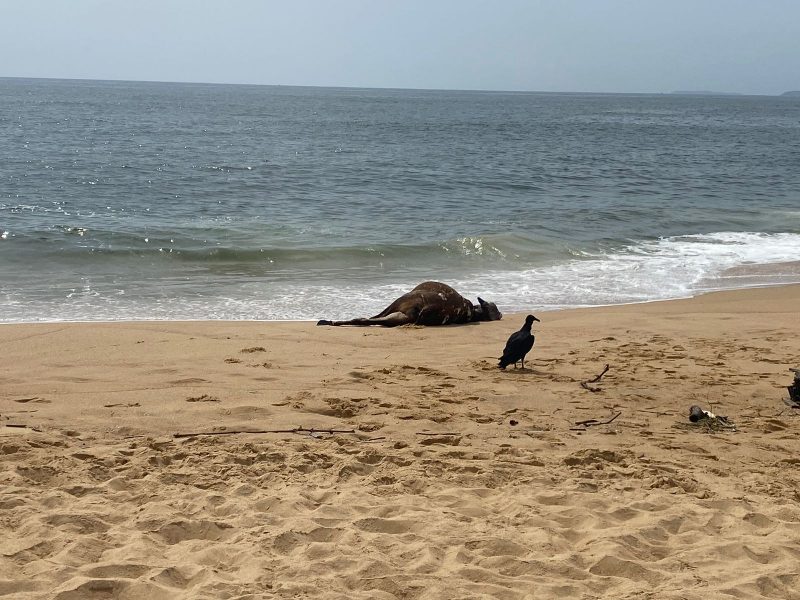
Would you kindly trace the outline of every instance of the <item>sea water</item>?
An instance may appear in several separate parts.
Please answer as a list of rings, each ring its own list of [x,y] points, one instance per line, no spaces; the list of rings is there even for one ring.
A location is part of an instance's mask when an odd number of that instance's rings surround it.
[[[377,313],[394,298],[425,279],[447,282],[467,297],[494,300],[504,312],[637,302],[690,296],[706,290],[800,282],[800,99],[783,97],[561,94],[320,88],[128,82],[0,79],[0,322],[173,319],[309,319],[366,316]]]

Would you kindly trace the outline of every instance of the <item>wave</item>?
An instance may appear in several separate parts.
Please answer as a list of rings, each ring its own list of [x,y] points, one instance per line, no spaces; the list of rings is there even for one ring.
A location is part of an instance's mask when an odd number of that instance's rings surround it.
[[[198,168],[202,170],[213,171],[229,172],[238,171],[251,171],[258,167],[257,166],[247,165],[204,165]]]
[[[567,258],[579,251],[565,243],[544,239],[535,239],[517,234],[463,236],[414,244],[375,244],[367,242],[348,245],[331,245],[331,240],[320,240],[318,246],[287,241],[280,246],[266,244],[258,245],[249,232],[213,229],[196,231],[194,237],[180,236],[160,231],[145,233],[59,225],[42,232],[33,232],[9,238],[13,245],[33,259],[38,255],[61,259],[93,261],[148,259],[209,266],[231,264],[262,265],[266,268],[329,268],[371,264],[377,266],[412,264],[444,265],[478,268],[535,264]],[[285,232],[275,230],[275,237],[286,238]]]
[[[463,287],[497,289],[496,301],[508,310],[523,310],[528,307],[561,308],[639,302],[686,297],[708,290],[792,282],[776,270],[762,269],[762,277],[738,282],[724,275],[729,269],[744,265],[776,265],[797,261],[800,256],[800,234],[788,233],[716,232],[716,233],[675,236],[636,242],[602,251],[584,252],[578,259],[544,267],[526,270],[517,273],[497,271],[459,282]],[[800,276],[793,279],[800,283]]]
[[[652,301],[688,297],[714,289],[726,289],[778,283],[800,283],[800,269],[780,269],[781,265],[795,261],[800,254],[800,235],[727,232],[678,236],[620,244],[576,253],[569,259],[522,269],[497,268],[470,274],[422,273],[400,273],[391,281],[357,281],[322,284],[306,283],[299,285],[286,282],[272,290],[268,306],[258,307],[262,318],[314,318],[321,314],[329,318],[345,318],[376,313],[395,298],[426,278],[441,278],[469,298],[483,297],[494,301],[506,312],[545,310]],[[774,265],[773,269],[761,270],[761,276],[745,280],[727,277],[729,270],[742,265]],[[305,306],[298,308],[297,298],[303,298]]]
[[[137,271],[128,278],[112,264],[107,271],[79,279],[69,273],[69,296],[52,294],[57,282],[48,277],[47,285],[21,290],[0,282],[0,321],[15,321],[197,319],[232,319],[297,320],[350,317],[377,313],[401,294],[427,278],[448,282],[468,298],[482,297],[496,302],[505,313],[650,301],[693,296],[704,291],[786,283],[800,283],[800,234],[719,232],[627,242],[606,242],[606,246],[561,253],[560,258],[526,265],[498,261],[494,253],[488,267],[482,269],[437,267],[416,259],[383,271],[351,260],[348,267],[339,265],[334,273],[325,273],[318,256],[313,257],[315,268],[284,272],[240,269],[233,278],[233,270],[212,274],[220,277],[186,276],[191,271]],[[444,254],[439,245],[389,249],[413,258],[430,257],[431,247]],[[463,252],[476,248],[475,240],[451,240]],[[505,245],[528,243],[524,240],[501,236]],[[348,252],[372,252],[376,250],[352,248]]]

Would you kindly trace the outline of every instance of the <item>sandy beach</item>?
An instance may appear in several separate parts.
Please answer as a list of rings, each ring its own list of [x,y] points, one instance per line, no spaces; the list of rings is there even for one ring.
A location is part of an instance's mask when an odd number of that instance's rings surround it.
[[[707,294],[693,299],[535,314],[537,342],[523,369],[498,370],[495,363],[508,336],[521,325],[525,314],[505,315],[503,321],[442,328],[330,328],[307,323],[225,322],[59,323],[0,326],[0,482],[0,595],[17,599],[422,598],[659,598],[800,598],[800,412],[784,404],[794,367],[800,367],[800,285]],[[719,427],[687,420],[691,404],[728,417]]]

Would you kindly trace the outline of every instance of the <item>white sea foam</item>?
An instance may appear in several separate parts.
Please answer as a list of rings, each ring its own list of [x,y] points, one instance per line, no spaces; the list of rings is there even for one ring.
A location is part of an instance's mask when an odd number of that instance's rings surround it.
[[[721,276],[730,268],[745,265],[775,265],[798,260],[800,256],[800,235],[787,233],[775,234],[721,232],[709,234],[681,236],[631,244],[605,253],[586,254],[569,262],[521,271],[498,271],[471,277],[444,280],[470,299],[480,296],[497,303],[506,312],[534,309],[552,309],[640,302],[686,297],[709,290],[770,284],[800,282],[800,271],[763,270],[760,278],[739,279]],[[336,285],[312,285],[299,287],[294,283],[264,296],[254,315],[262,319],[309,319],[324,318],[341,319],[376,314],[397,297],[413,288],[421,279],[409,280],[379,285],[367,281]]]
[[[582,258],[544,268],[527,270],[520,273],[492,273],[458,283],[463,289],[492,290],[493,299],[508,310],[522,310],[528,307],[557,308],[639,302],[691,296],[707,290],[791,282],[784,274],[771,277],[769,270],[762,270],[762,278],[745,282],[722,276],[726,270],[743,265],[766,265],[797,261],[800,257],[800,235],[789,233],[770,234],[739,232],[720,232],[708,234],[670,237],[636,243],[605,253],[585,254]]]
[[[0,322],[46,321],[201,320],[315,320],[319,318],[340,319],[373,315],[426,278],[444,280],[470,299],[480,296],[497,303],[504,312],[508,312],[641,302],[693,296],[703,291],[785,283],[800,283],[800,234],[784,233],[775,234],[719,232],[709,234],[679,236],[629,244],[606,252],[584,253],[566,262],[526,270],[489,272],[473,276],[447,278],[441,275],[417,273],[384,284],[369,278],[320,284],[313,280],[253,281],[228,289],[222,294],[204,296],[183,294],[144,299],[131,294],[111,293],[100,294],[89,284],[72,291],[67,298],[32,303],[11,293],[5,295]]]

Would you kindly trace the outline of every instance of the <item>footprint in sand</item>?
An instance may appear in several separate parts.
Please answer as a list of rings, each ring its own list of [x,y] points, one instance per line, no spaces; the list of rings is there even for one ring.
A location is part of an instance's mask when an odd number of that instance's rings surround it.
[[[225,414],[238,417],[265,417],[271,414],[270,411],[262,407],[250,405],[242,405],[233,407],[225,411]]]
[[[196,521],[178,521],[166,523],[157,529],[150,532],[161,537],[167,544],[172,545],[188,540],[220,541],[228,537],[228,530],[233,527],[226,523],[213,521],[201,520]]]
[[[190,566],[186,567],[169,567],[151,578],[153,582],[173,588],[179,588],[184,589],[190,587],[197,579],[201,578],[205,570],[198,566]]]
[[[72,383],[87,383],[91,381],[91,379],[82,377],[64,376],[60,376],[52,378],[56,381],[60,381]]]
[[[87,598],[128,598],[163,597],[160,588],[150,583],[119,578],[115,579],[104,579],[91,579],[87,581],[80,579],[71,579],[62,586],[54,591],[56,595],[50,596],[56,600],[81,600]],[[82,581],[79,585],[75,586],[75,581]]]
[[[186,400],[188,402],[220,402],[219,398],[206,394],[202,394],[204,395],[193,397],[187,397]]]
[[[287,554],[296,548],[301,547],[306,547],[310,542],[327,543],[336,543],[344,534],[344,530],[337,528],[318,527],[306,533],[291,531],[283,532],[276,537],[273,543],[273,547],[278,553]]]
[[[589,572],[595,575],[610,577],[622,577],[633,581],[645,583],[652,585],[659,583],[663,578],[660,573],[645,568],[635,562],[621,559],[611,555],[606,555],[591,567],[589,568]]]
[[[48,485],[52,480],[56,479],[59,473],[56,469],[47,466],[39,467],[17,466],[16,469],[17,474],[26,479],[38,484]]]
[[[176,373],[179,371],[177,369],[169,368],[160,368],[158,369],[154,369],[150,371],[149,370],[149,374],[171,374]]]
[[[365,373],[357,371],[352,371],[347,374],[352,378],[355,379],[373,379],[373,376],[367,373]]]
[[[140,564],[110,564],[108,565],[103,565],[92,568],[86,571],[86,576],[97,578],[111,579],[115,577],[129,579],[135,579],[150,571],[152,567]]]
[[[167,383],[174,385],[184,385],[205,383],[209,383],[209,381],[202,378],[185,378],[183,379],[174,380]]]
[[[523,557],[530,551],[523,546],[512,541],[498,538],[490,538],[488,539],[468,541],[464,545],[465,548],[480,555],[488,557]]]
[[[44,522],[54,527],[62,527],[72,533],[84,534],[104,533],[109,530],[111,526],[100,518],[90,515],[56,514],[52,514]]]
[[[251,364],[247,366],[252,367],[270,369],[274,367],[273,363],[269,362],[263,362],[261,363]]]
[[[416,523],[412,521],[398,519],[380,518],[365,518],[354,522],[353,525],[360,530],[371,533],[394,534],[403,534],[411,531],[415,528]]]
[[[436,400],[443,403],[450,404],[462,404],[466,401],[470,401],[474,399],[477,400],[476,396],[463,399],[451,396],[444,396],[442,397],[437,397]]]
[[[20,403],[26,403],[30,402],[39,403],[51,403],[51,401],[43,398],[37,397],[32,397],[28,398],[22,398],[14,400],[15,402]]]

